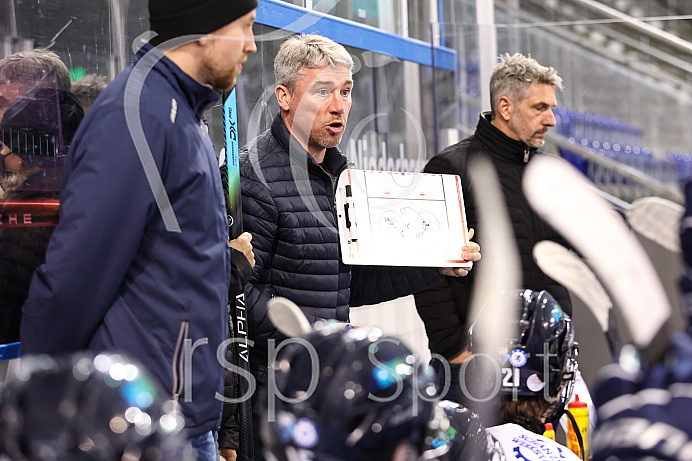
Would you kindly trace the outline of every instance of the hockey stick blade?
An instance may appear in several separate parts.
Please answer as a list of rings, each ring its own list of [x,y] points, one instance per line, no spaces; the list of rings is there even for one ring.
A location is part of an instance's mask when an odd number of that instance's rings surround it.
[[[634,201],[631,207],[626,212],[627,220],[630,225],[636,232],[660,245],[669,251],[676,253],[681,254],[679,234],[679,225],[685,209],[680,205],[668,200],[658,197],[644,197]]]
[[[485,310],[484,317],[508,320],[496,322],[481,322],[475,326],[474,336],[481,340],[479,349],[493,358],[502,347],[506,347],[507,341],[514,333],[515,322],[511,322],[519,313],[514,309],[514,300],[509,296],[501,296],[502,290],[509,291],[521,288],[521,268],[518,252],[508,214],[495,168],[488,159],[479,158],[469,161],[469,172],[473,180],[472,185],[477,202],[476,206],[482,234],[478,235],[483,251],[483,262],[477,266],[470,306],[469,318],[472,323],[476,320],[481,309]],[[492,413],[493,404],[489,401],[481,404],[478,412],[491,417],[484,422],[491,425],[499,422],[499,416]],[[484,376],[494,376],[494,371],[487,361],[481,361],[478,366]]]
[[[645,360],[650,364],[658,362],[666,351],[669,337],[667,323],[672,311],[662,284],[644,250],[622,220],[595,191],[593,186],[573,168],[562,160],[550,157],[535,158],[527,168],[524,176],[523,187],[527,198],[532,207],[573,245],[588,261],[610,295],[616,307],[621,311],[636,346],[640,349]]]
[[[520,275],[521,269],[516,245],[496,173],[492,163],[484,159],[474,159],[469,166],[478,203],[479,220],[482,224],[483,234],[478,236],[483,250],[483,262],[477,269],[470,310],[471,318],[473,322],[482,308],[494,310],[493,318],[504,318],[511,310],[511,303],[500,304],[488,302],[507,298],[496,296],[503,290],[522,289]],[[513,332],[508,328],[503,331],[497,331],[496,326],[490,331],[481,333],[480,338],[503,340]],[[498,347],[488,347],[488,350],[496,350]],[[502,322],[502,327],[510,324]],[[498,343],[491,346],[500,346]]]
[[[310,332],[312,328],[308,320],[298,306],[287,298],[279,297],[275,297],[267,302],[268,310],[268,315],[273,324],[280,332],[289,337],[298,337],[303,336]]]
[[[533,247],[533,257],[537,264],[544,273],[567,288],[570,292],[578,297],[591,311],[606,337],[611,352],[614,352],[615,346],[619,341],[611,336],[613,332],[609,327],[610,310],[612,306],[612,302],[599,280],[584,261],[571,251],[556,242],[548,241],[540,241]]]
[[[574,253],[556,242],[548,241],[541,241],[534,246],[533,253],[534,259],[544,273],[566,287],[586,304],[592,312],[604,332],[608,332],[608,320],[612,303],[604,288],[583,260]]]

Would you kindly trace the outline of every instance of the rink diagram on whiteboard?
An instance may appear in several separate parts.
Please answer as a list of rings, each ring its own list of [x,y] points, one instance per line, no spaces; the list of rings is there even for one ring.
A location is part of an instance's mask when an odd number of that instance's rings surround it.
[[[458,176],[450,175],[352,170],[346,170],[340,176],[337,186],[337,211],[342,258],[346,264],[365,264],[407,266],[467,267],[471,264],[461,258],[461,248],[469,242],[460,180]]]

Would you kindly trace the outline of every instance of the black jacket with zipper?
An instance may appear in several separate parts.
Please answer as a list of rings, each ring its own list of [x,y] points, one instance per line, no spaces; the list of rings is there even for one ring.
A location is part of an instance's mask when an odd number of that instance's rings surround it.
[[[468,174],[467,165],[473,157],[484,157],[491,160],[497,172],[520,256],[523,282],[521,287],[538,291],[543,290],[549,291],[566,312],[571,315],[571,303],[567,290],[542,272],[534,261],[532,254],[533,246],[541,240],[552,240],[564,244],[564,240],[544,221],[533,211],[522,191],[522,177],[527,164],[537,155],[544,155],[522,142],[510,138],[490,123],[490,117],[488,113],[481,116],[474,135],[445,149],[429,161],[424,170],[429,173],[456,174],[461,177],[468,225],[474,228],[476,236],[483,236],[483,230],[479,223],[473,184],[474,178]],[[467,345],[468,313],[473,284],[479,267],[475,267],[465,278],[448,278],[436,286],[415,294],[418,311],[425,324],[431,351],[449,359],[459,354]],[[483,264],[482,260],[475,265]]]

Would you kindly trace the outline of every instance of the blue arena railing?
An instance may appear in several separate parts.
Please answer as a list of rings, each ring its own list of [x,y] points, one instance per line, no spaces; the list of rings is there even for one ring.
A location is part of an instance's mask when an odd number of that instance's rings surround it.
[[[11,343],[5,344],[0,345],[0,360],[7,360],[16,358],[20,356],[20,342]]]
[[[260,24],[297,33],[315,33],[329,38],[343,45],[388,55],[404,60],[451,71],[457,71],[457,55],[454,49],[438,46],[433,46],[427,42],[395,34],[373,27],[330,15],[310,10],[278,0],[260,0],[257,10],[257,17],[256,22]]]

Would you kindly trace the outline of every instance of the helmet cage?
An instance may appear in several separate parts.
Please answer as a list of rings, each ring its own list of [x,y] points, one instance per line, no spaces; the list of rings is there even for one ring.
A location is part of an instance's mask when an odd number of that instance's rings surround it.
[[[502,294],[518,298],[517,315],[513,321],[516,326],[516,336],[505,343],[506,345],[497,351],[495,358],[501,371],[499,387],[495,379],[488,381],[504,395],[517,396],[536,396],[545,395],[549,398],[556,398],[568,401],[572,391],[577,364],[578,345],[574,340],[574,333],[572,321],[550,294],[545,291],[537,292],[525,290]],[[469,330],[469,347],[472,353],[477,354],[479,347],[479,339],[474,336],[475,324]],[[484,317],[482,310],[476,322],[494,321]]]

